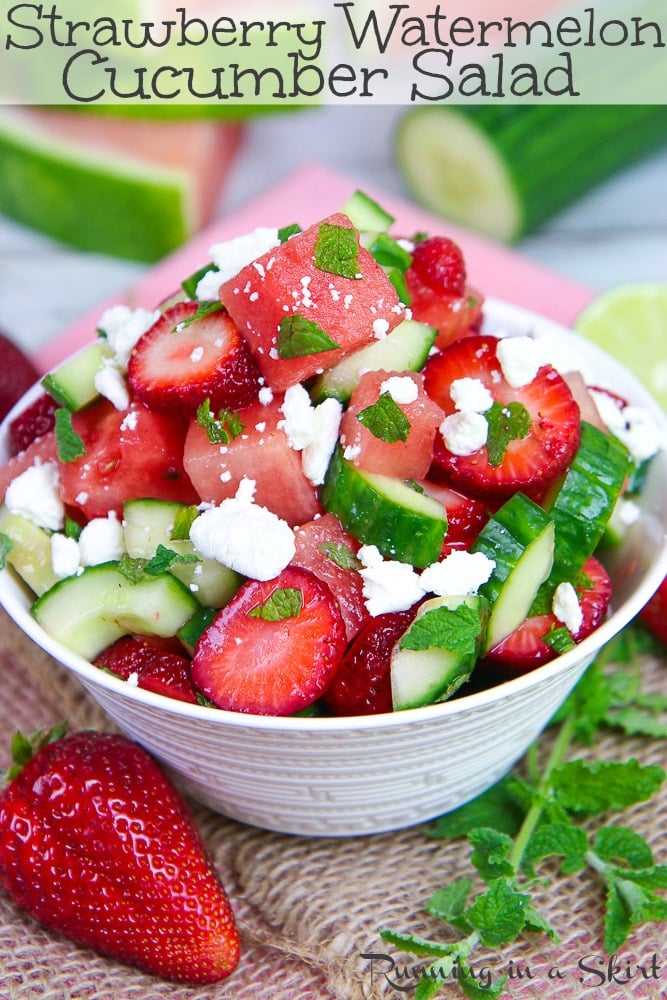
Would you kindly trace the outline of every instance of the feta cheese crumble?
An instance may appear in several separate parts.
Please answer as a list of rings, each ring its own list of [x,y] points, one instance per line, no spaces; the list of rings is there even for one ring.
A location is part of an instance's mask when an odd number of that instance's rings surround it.
[[[343,411],[340,402],[330,397],[316,406],[312,405],[309,394],[302,385],[298,384],[287,388],[281,409],[285,419],[280,421],[278,425],[286,434],[291,448],[301,452],[303,473],[313,485],[318,486],[324,482],[327,469],[338,439],[338,434]]]
[[[77,540],[60,533],[56,533],[51,536],[51,563],[54,574],[60,578],[65,578],[76,574],[80,566],[80,550]]]
[[[380,390],[382,394],[388,392],[395,403],[406,405],[415,402],[418,398],[418,387],[415,381],[411,377],[407,376],[392,376],[381,383]]]
[[[477,593],[480,586],[488,581],[495,567],[495,562],[480,552],[476,553],[454,550],[442,560],[427,567],[421,574],[421,583],[425,590],[441,597],[472,595]]]
[[[122,525],[115,514],[111,513],[106,517],[93,518],[83,527],[79,539],[79,547],[81,564],[85,566],[92,566],[120,559],[125,551],[124,537]]]
[[[98,328],[104,334],[113,353],[116,364],[122,371],[126,370],[131,352],[140,338],[160,317],[160,310],[149,311],[142,308],[132,309],[125,305],[116,305],[105,311],[98,322]]]
[[[590,393],[594,401],[600,417],[605,425],[628,449],[635,461],[639,463],[652,457],[665,445],[658,428],[650,413],[642,407],[633,405],[621,406],[607,393],[590,388]]]
[[[583,614],[576,590],[570,582],[562,582],[557,586],[553,596],[552,609],[554,615],[574,636],[579,630],[583,622]]]
[[[94,375],[94,386],[98,393],[108,399],[117,410],[124,411],[129,407],[130,401],[128,388],[123,373],[113,359],[106,359],[99,370]]]
[[[468,413],[484,413],[494,405],[494,397],[481,380],[469,377],[452,380],[450,388],[450,397],[454,403],[457,411]]]
[[[277,228],[258,227],[254,231],[229,240],[217,243],[210,247],[209,255],[217,270],[209,270],[196,285],[196,299],[213,300],[218,298],[221,285],[239,273],[243,268],[270,250],[280,245]]]
[[[475,412],[457,412],[447,416],[440,425],[440,429],[445,445],[449,451],[456,455],[467,456],[475,453],[486,444],[488,435],[488,423],[483,414]]]
[[[363,580],[363,593],[367,609],[373,617],[385,613],[407,610],[425,595],[419,576],[410,564],[384,559],[375,545],[363,545],[357,554],[362,564],[360,574]]]
[[[274,578],[289,564],[295,553],[294,533],[288,524],[268,509],[254,503],[253,498],[255,482],[245,479],[240,483],[235,496],[224,500],[218,506],[208,507],[195,518],[190,530],[190,539],[200,555],[213,559],[247,577],[263,581]]]
[[[514,388],[519,388],[529,384],[534,380],[539,370],[545,363],[543,346],[530,336],[525,335],[502,338],[498,344],[496,354],[506,381]]]
[[[55,461],[41,464],[36,464],[26,469],[10,482],[5,495],[5,505],[11,513],[20,515],[39,527],[50,530],[57,531],[63,527],[65,518],[64,506],[60,495],[58,469]]]

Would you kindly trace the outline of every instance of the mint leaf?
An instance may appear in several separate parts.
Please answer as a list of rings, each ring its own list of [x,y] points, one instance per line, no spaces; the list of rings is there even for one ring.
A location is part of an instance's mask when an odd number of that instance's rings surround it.
[[[474,799],[449,813],[436,818],[425,830],[426,835],[433,838],[443,838],[454,839],[466,836],[473,830],[480,827],[487,827],[514,836],[519,830],[530,802],[530,790],[521,789],[522,783],[514,775],[508,775]]]
[[[489,882],[497,878],[505,877],[510,878],[515,874],[509,859],[513,844],[511,837],[492,829],[480,828],[470,832],[468,839],[475,849],[471,856],[471,861],[484,881]]]
[[[641,766],[636,759],[632,758],[625,763],[602,761],[589,762],[578,760],[566,763],[552,773],[552,783],[555,795],[560,804],[567,810],[585,815],[596,815],[613,809],[620,810],[649,798],[655,793],[665,778],[665,772],[656,765]]]
[[[535,831],[529,840],[524,856],[524,866],[527,872],[532,873],[532,864],[547,857],[558,857],[562,858],[560,869],[563,874],[570,874],[580,870],[585,866],[586,861],[585,857],[588,849],[588,839],[584,831],[579,827],[572,824],[555,822],[542,825]]]
[[[4,533],[0,532],[0,570],[4,569],[7,564],[7,559],[13,547],[13,541]]]
[[[558,941],[559,937],[556,931],[530,902],[525,909],[525,929],[532,932],[538,932],[546,934],[552,941]]]
[[[228,444],[243,431],[244,426],[238,414],[228,410],[222,410],[215,416],[211,410],[211,401],[208,397],[198,407],[196,413],[196,423],[205,430],[210,443],[215,444]]]
[[[667,900],[627,879],[615,878],[608,882],[605,919],[604,944],[608,954],[614,954],[623,945],[634,926],[645,922],[662,921],[667,919]]]
[[[362,278],[359,269],[359,253],[358,234],[356,229],[337,225],[326,222],[322,222],[319,227],[314,252],[314,262],[316,267],[321,270],[338,276],[355,279]]]
[[[473,881],[469,878],[461,878],[434,892],[429,899],[425,908],[429,914],[445,921],[465,933],[469,933],[470,926],[465,916],[465,910]]]
[[[197,287],[202,278],[208,273],[214,271],[219,271],[219,268],[211,262],[203,266],[191,275],[181,281],[181,287],[189,299],[195,300]]]
[[[71,412],[65,408],[56,408],[55,413],[55,435],[57,447],[57,454],[60,461],[64,463],[75,461],[86,453],[83,440],[73,428]]]
[[[605,861],[618,864],[620,862],[627,864],[630,868],[646,868],[652,866],[653,862],[652,850],[644,838],[631,828],[609,825],[597,831],[594,842],[594,852]]]
[[[248,613],[248,617],[258,618],[270,622],[275,622],[298,616],[303,606],[303,594],[298,588],[277,588],[265,602],[252,608]]]
[[[645,736],[656,739],[662,739],[667,738],[667,723],[657,717],[654,711],[632,706],[626,706],[621,708],[612,710],[608,713],[606,718],[609,724],[620,729],[628,735]]]
[[[476,653],[482,628],[482,619],[478,610],[463,603],[454,609],[443,606],[431,609],[418,617],[402,637],[399,644],[399,649],[420,650],[439,648],[471,656]]]
[[[180,564],[197,563],[201,561],[200,557],[194,553],[186,553],[182,554],[168,548],[159,543],[153,557],[146,562],[144,566],[144,573],[151,575],[158,575],[168,571],[176,564]]]
[[[505,985],[508,977],[504,974],[494,981],[489,981],[476,977],[474,971],[462,958],[458,964],[458,981],[463,994],[471,1000],[493,1000],[503,994]]]
[[[384,392],[376,402],[361,410],[357,415],[357,420],[364,426],[377,438],[387,443],[393,443],[399,441],[406,442],[411,428],[410,421],[402,410],[394,400],[389,392]]]
[[[478,896],[468,909],[466,914],[470,923],[479,933],[481,942],[488,947],[496,947],[514,941],[524,928],[526,919],[525,911],[530,899],[529,895],[517,891],[508,879],[500,878],[492,881],[487,892]]]
[[[68,516],[65,517],[64,533],[66,537],[78,540],[81,534],[82,526]]]
[[[369,251],[377,263],[386,268],[395,268],[401,273],[406,273],[412,262],[412,254],[392,237],[385,233],[378,233],[369,247]]]
[[[444,957],[451,954],[458,947],[458,943],[445,944],[416,936],[412,934],[407,934],[386,929],[380,929],[379,933],[382,940],[408,951],[420,957],[425,956],[440,956]]]
[[[170,534],[171,541],[185,540],[189,540],[191,527],[199,512],[196,505],[189,505],[181,508],[177,511]]]
[[[323,554],[341,569],[352,571],[358,570],[361,564],[354,552],[342,543],[326,542],[318,546],[319,551]]]
[[[200,301],[195,312],[193,315],[180,322],[174,327],[174,331],[185,329],[195,322],[212,314],[224,310],[222,302],[218,300]]]
[[[277,341],[277,350],[279,357],[283,360],[296,357],[301,357],[337,349],[341,346],[330,338],[328,334],[315,322],[298,313],[283,318],[280,324]]]
[[[144,559],[130,557],[127,553],[124,553],[118,563],[118,569],[127,580],[131,583],[137,583],[146,577],[144,568],[146,563]]]
[[[530,416],[524,405],[518,402],[503,404],[495,402],[484,414],[488,424],[487,448],[489,464],[494,467],[500,465],[504,459],[508,444],[513,440],[526,438],[529,433],[532,425]]]
[[[277,232],[277,236],[281,244],[287,242],[292,236],[297,235],[302,232],[301,226],[297,223],[293,223],[283,227],[279,228]]]

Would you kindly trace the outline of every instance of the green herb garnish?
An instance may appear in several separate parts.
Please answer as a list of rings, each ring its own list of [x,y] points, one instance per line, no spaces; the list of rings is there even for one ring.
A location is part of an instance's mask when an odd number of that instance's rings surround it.
[[[399,644],[400,649],[421,650],[440,648],[453,652],[472,655],[476,652],[483,623],[480,611],[462,603],[454,608],[442,606],[429,610],[417,617],[408,630],[402,637]]]
[[[389,392],[381,393],[377,401],[360,411],[357,415],[357,420],[364,426],[377,438],[388,443],[407,440],[411,426],[410,422],[404,412],[394,400]]]
[[[358,570],[361,564],[354,552],[342,543],[326,542],[318,546],[320,552],[333,562],[340,568],[347,570]]]
[[[297,313],[283,318],[280,324],[277,341],[277,352],[281,360],[334,350],[340,347],[317,323]]]
[[[174,331],[185,329],[197,321],[213,314],[225,310],[223,304],[218,300],[206,300],[199,302],[193,315],[181,321],[174,327]]]
[[[503,404],[495,402],[484,414],[488,424],[488,430],[487,447],[489,464],[495,467],[501,464],[505,456],[508,444],[513,440],[526,438],[529,433],[532,425],[531,417],[524,405],[518,402]]]
[[[356,229],[323,222],[319,227],[314,252],[314,262],[316,267],[323,271],[339,276],[354,279],[360,278],[358,233]]]
[[[213,444],[229,444],[232,439],[242,433],[244,426],[237,412],[222,410],[216,415],[212,414],[210,398],[207,398],[196,410],[196,423],[206,431],[209,441]]]
[[[71,412],[65,408],[57,408],[55,412],[55,434],[58,458],[63,463],[75,461],[86,453],[83,440],[73,427]]]
[[[268,622],[275,622],[298,616],[303,606],[303,594],[298,588],[279,588],[271,594],[269,598],[260,605],[253,607],[248,613],[248,617],[258,618]]]

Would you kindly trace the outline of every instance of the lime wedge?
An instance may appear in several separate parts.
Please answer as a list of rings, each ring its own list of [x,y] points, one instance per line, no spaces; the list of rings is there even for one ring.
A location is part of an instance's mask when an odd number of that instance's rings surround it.
[[[636,375],[662,407],[667,411],[667,283],[638,283],[616,287],[602,293],[577,317],[574,325],[577,332],[599,345]]]

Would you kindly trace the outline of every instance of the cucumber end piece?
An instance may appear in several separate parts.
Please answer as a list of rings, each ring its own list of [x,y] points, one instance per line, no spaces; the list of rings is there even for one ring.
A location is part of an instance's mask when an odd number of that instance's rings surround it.
[[[395,135],[395,149],[397,166],[414,197],[429,210],[501,242],[514,242],[522,235],[523,215],[521,204],[506,164],[488,137],[473,121],[452,109],[433,107],[415,109],[405,114],[399,123]]]

